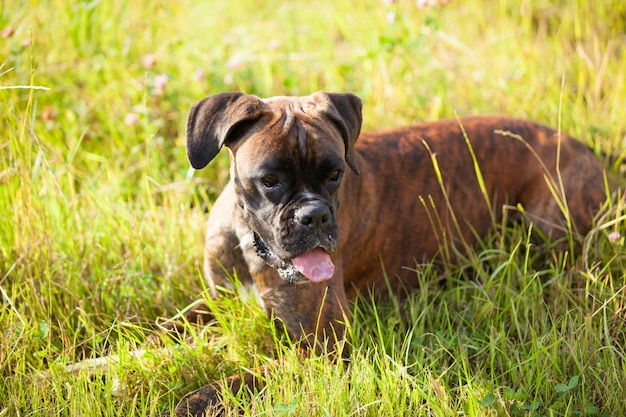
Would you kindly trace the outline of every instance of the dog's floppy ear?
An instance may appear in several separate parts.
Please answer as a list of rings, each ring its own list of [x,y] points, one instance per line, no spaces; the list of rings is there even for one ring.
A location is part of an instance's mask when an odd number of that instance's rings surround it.
[[[360,98],[353,94],[349,93],[323,93],[330,99],[336,111],[329,110],[328,115],[339,130],[343,138],[346,152],[345,158],[348,165],[357,175],[361,174],[355,159],[355,143],[360,133],[362,122],[362,103]]]
[[[237,139],[243,132],[240,128],[248,123],[256,121],[262,116],[264,104],[259,98],[239,92],[225,92],[208,97],[195,104],[190,111],[187,123],[187,156],[193,168],[200,169],[206,166],[218,153],[222,146],[227,145]]]

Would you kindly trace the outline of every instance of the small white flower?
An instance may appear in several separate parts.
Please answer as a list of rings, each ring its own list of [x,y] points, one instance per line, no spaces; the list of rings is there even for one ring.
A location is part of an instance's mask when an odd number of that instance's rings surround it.
[[[154,93],[158,95],[163,95],[167,89],[168,79],[167,75],[163,74],[162,74],[155,76],[154,81],[153,88],[154,86]]]
[[[416,6],[420,9],[424,9],[437,6],[438,4],[443,6],[447,4],[451,1],[449,0],[416,0]]]
[[[128,125],[129,126],[134,126],[138,124],[139,120],[139,116],[137,113],[131,112],[125,116],[124,120],[124,124]]]
[[[194,74],[195,79],[199,82],[201,83],[205,80],[206,74],[204,70],[202,69],[197,69]]]
[[[153,54],[147,54],[142,57],[142,65],[144,68],[149,70],[153,68],[156,64],[156,56]]]
[[[7,27],[3,29],[0,33],[0,37],[1,36],[6,39],[9,38],[14,35],[15,31],[15,28],[12,26],[7,26]]]
[[[419,9],[423,9],[434,6],[437,3],[433,0],[418,0],[416,1],[416,5]]]
[[[621,234],[617,231],[614,232],[610,233],[609,233],[607,237],[608,237],[610,243],[614,244],[618,243],[621,239],[622,238]]]
[[[241,54],[235,54],[226,62],[225,66],[227,69],[232,70],[236,69],[242,66],[244,62],[244,60]]]
[[[269,42],[268,47],[271,50],[275,50],[279,48],[281,44],[280,43],[278,40],[274,39]]]

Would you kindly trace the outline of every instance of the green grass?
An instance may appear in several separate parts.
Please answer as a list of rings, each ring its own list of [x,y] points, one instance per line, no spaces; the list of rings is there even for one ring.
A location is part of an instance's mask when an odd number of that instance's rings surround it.
[[[0,2],[0,31],[8,27],[0,44],[0,416],[142,416],[170,408],[187,392],[210,381],[281,358],[263,395],[245,393],[228,401],[231,408],[241,404],[246,415],[385,416],[406,415],[625,416],[626,347],[626,201],[615,198],[599,218],[582,254],[571,257],[528,245],[528,232],[521,227],[495,231],[461,266],[450,265],[443,281],[429,265],[415,271],[422,285],[403,302],[374,302],[366,295],[353,308],[351,363],[335,365],[320,357],[301,364],[295,352],[277,341],[281,338],[257,305],[237,298],[213,302],[218,321],[194,335],[192,345],[169,345],[135,360],[128,352],[143,347],[157,317],[169,317],[204,294],[200,269],[205,212],[227,179],[227,158],[223,155],[202,172],[190,172],[184,150],[184,126],[189,106],[207,94],[236,89],[263,96],[310,93],[318,89],[355,92],[364,99],[364,130],[467,114],[502,113],[532,118],[573,133],[600,154],[616,156],[606,164],[612,176],[625,179],[620,167],[626,155],[626,4],[621,1],[453,1],[444,7],[418,9],[412,0],[386,5],[379,0],[333,1],[89,1],[76,2],[15,0]],[[117,353],[120,361],[98,371],[67,372],[66,363]],[[164,92],[154,83],[164,74],[168,81]],[[619,232],[622,240],[610,241],[611,232]]]

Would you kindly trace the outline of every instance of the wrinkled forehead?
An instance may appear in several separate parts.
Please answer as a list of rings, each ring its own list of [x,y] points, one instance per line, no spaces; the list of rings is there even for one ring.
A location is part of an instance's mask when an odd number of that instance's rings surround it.
[[[258,121],[250,137],[237,148],[238,158],[269,158],[283,156],[289,156],[292,160],[296,157],[303,161],[311,163],[319,162],[324,155],[335,154],[341,157],[345,154],[344,144],[338,129],[324,115],[324,106],[307,99],[307,97],[274,97],[263,100],[268,106],[268,113]]]

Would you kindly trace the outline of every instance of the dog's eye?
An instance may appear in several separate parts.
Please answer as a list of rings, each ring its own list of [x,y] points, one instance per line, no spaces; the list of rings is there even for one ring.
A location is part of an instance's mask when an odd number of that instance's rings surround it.
[[[328,178],[328,181],[332,183],[335,183],[339,181],[340,180],[341,174],[340,170],[336,170],[332,172]]]
[[[271,174],[269,174],[262,177],[261,180],[262,183],[265,187],[270,188],[277,186],[279,184],[279,180],[277,175]]]

